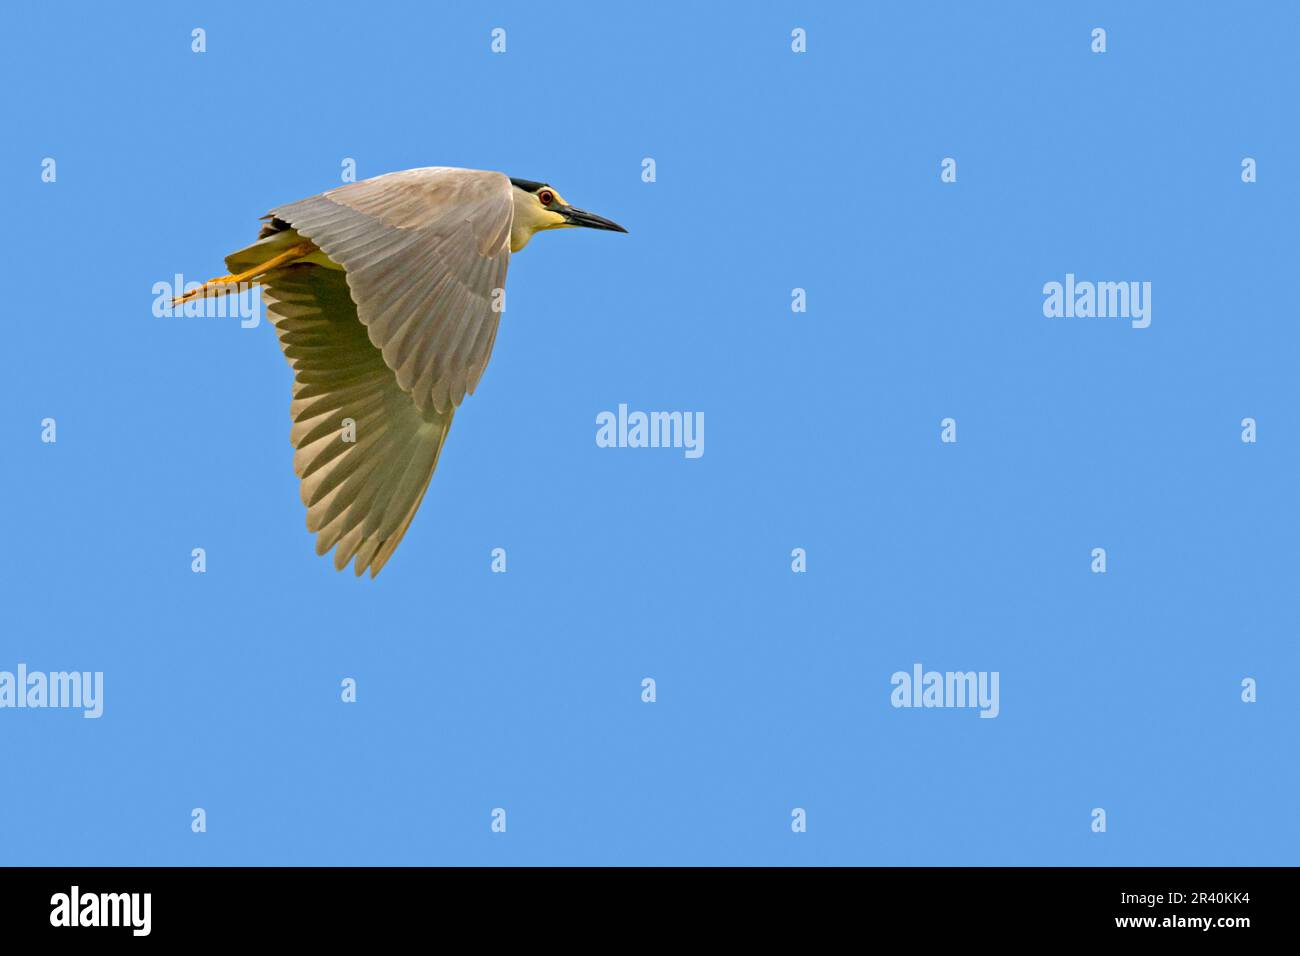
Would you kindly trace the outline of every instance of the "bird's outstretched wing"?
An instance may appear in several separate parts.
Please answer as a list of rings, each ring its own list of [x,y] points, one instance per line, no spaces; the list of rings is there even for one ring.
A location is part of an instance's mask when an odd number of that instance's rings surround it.
[[[317,534],[317,553],[323,555],[335,546],[334,564],[339,571],[353,558],[358,577],[369,567],[372,578],[385,565],[405,533],[425,493],[450,426],[454,409],[419,408],[403,388],[360,322],[343,273],[325,266],[301,263],[271,270],[263,279],[268,311],[294,375],[291,440],[296,449],[293,468],[301,481],[301,497],[307,508],[307,528]]]
[[[489,359],[502,309],[513,213],[512,187],[507,177],[497,172],[432,167],[393,173],[345,186],[273,210],[271,214],[307,238],[344,270],[357,314],[402,389],[409,392],[419,409],[449,413],[476,387]]]

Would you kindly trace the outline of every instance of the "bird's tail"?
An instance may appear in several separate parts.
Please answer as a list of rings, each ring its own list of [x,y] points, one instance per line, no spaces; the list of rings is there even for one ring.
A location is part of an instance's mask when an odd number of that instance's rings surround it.
[[[172,302],[173,307],[198,298],[216,297],[239,291],[249,283],[255,284],[265,272],[299,259],[316,251],[315,245],[304,239],[284,248],[283,242],[273,243],[263,240],[229,257],[228,261],[260,247],[267,253],[275,253],[268,258],[260,257],[248,268],[239,272],[210,279],[202,285],[175,297]]]

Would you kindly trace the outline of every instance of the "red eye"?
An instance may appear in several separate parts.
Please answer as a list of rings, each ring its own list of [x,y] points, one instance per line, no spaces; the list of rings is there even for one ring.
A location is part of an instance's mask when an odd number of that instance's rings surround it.
[[[540,202],[545,206],[549,206],[552,202],[554,198],[554,194],[549,190],[542,190],[538,195]]]

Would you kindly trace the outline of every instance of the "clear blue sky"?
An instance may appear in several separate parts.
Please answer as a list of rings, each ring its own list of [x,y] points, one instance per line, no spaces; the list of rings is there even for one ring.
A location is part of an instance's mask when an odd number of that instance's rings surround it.
[[[969,4],[367,4],[329,12],[321,4],[18,5],[3,15],[6,372],[0,379],[6,515],[0,669],[104,671],[104,714],[0,709],[0,864],[1296,864],[1297,476],[1300,430],[1294,285],[1299,151],[1295,5]],[[334,573],[306,532],[288,445],[290,373],[268,325],[152,316],[154,282],[218,275],[267,209],[335,186],[349,156],[363,177],[425,164],[485,168],[554,183],[570,201],[626,224],[629,236],[579,230],[540,236],[510,264],[509,306],[487,374],[458,415],[427,497],[396,557],[375,582]],[[890,707],[891,674],[923,667],[1000,673],[1000,713]],[[597,448],[594,416],[618,408],[704,412],[707,452]],[[1151,281],[1152,323],[1043,316],[1044,282]],[[507,29],[507,53],[489,51],[492,28]],[[339,701],[344,677],[358,681],[358,703]],[[1107,29],[1107,53],[1090,52],[1092,28]],[[807,29],[807,53],[790,51],[792,28]],[[507,549],[508,573],[490,573],[495,547]],[[1241,182],[1242,158],[1257,159],[1258,182]],[[1095,547],[1107,549],[1107,573],[1089,572]],[[207,573],[190,572],[194,547],[207,549]],[[808,572],[791,573],[794,547],[807,549]],[[1244,417],[1258,421],[1258,442],[1240,441]],[[794,287],[807,289],[807,313],[791,313]],[[946,417],[957,420],[957,444],[939,442]],[[207,833],[190,832],[194,807],[207,810]],[[944,157],[957,160],[957,182],[939,181]],[[57,419],[57,444],[40,441],[45,417]],[[507,809],[507,833],[490,832],[495,807]],[[1244,677],[1258,681],[1258,702],[1240,700]],[[190,52],[194,27],[206,29],[207,53]]]

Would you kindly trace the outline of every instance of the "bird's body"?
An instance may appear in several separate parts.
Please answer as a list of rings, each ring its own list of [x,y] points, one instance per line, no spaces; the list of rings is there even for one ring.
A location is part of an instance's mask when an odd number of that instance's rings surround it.
[[[348,185],[272,210],[256,242],[226,257],[230,273],[183,297],[222,294],[250,281],[260,283],[279,341],[294,372],[291,437],[309,531],[316,533],[318,555],[335,548],[334,564],[340,570],[352,560],[358,575],[368,568],[374,577],[392,555],[424,497],[457,406],[475,388],[489,360],[504,304],[504,286],[510,254],[523,248],[536,232],[569,225],[626,231],[612,222],[567,205],[550,186],[486,171],[431,167],[389,174]]]

